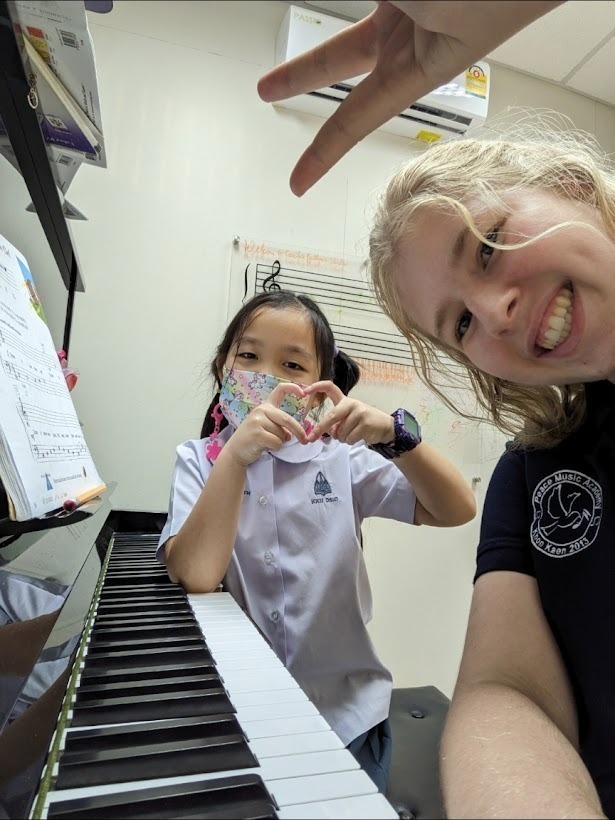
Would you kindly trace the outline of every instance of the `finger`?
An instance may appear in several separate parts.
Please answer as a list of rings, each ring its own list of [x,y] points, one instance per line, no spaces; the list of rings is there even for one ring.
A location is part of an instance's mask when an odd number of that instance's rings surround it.
[[[305,395],[313,395],[319,393],[323,393],[337,405],[346,397],[339,387],[329,380],[324,380],[313,383],[304,389]]]
[[[276,433],[268,433],[263,438],[262,443],[265,450],[274,451],[278,450],[289,440],[287,431],[279,427]]]
[[[293,382],[284,382],[277,385],[267,398],[261,405],[261,407],[266,404],[278,407],[279,405],[287,395],[294,395],[301,398],[305,397],[305,391],[301,386]]]
[[[327,413],[315,426],[308,437],[308,441],[314,441],[324,434],[331,434],[333,427],[343,421],[348,413],[348,407],[344,404],[340,404]]]
[[[356,443],[357,441],[361,440],[362,436],[360,431],[362,418],[361,413],[356,407],[339,423],[336,437],[340,442],[350,444]]]
[[[320,45],[278,66],[267,73],[259,80],[257,87],[259,95],[265,102],[274,102],[331,85],[339,81],[365,73],[372,69],[376,59],[373,13],[363,20],[346,28]]]
[[[294,195],[301,196],[321,178],[353,147],[366,136],[397,115],[427,92],[432,83],[426,82],[418,69],[413,71],[403,66],[392,73],[373,72],[360,83],[339,106],[321,128],[312,143],[301,156],[291,174],[290,186]]]
[[[269,407],[262,403],[261,408],[268,418],[278,426],[285,429],[303,443],[307,443],[308,437],[303,427],[294,417],[277,407],[270,405]]]

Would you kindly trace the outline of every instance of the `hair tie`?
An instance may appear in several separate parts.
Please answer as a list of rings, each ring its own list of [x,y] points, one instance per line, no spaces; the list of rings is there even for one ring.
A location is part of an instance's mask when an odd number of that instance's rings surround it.
[[[333,358],[335,358],[339,355],[340,351],[338,346],[335,344],[334,343],[333,354]]]

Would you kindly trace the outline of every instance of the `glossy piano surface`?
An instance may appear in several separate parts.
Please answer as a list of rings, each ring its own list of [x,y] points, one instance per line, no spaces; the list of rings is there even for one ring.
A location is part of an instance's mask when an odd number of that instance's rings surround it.
[[[25,817],[34,796],[64,694],[72,659],[80,640],[86,616],[92,600],[109,536],[105,523],[110,512],[110,502],[108,494],[98,511],[88,519],[57,529],[23,534],[15,539],[8,538],[0,542],[0,817]]]

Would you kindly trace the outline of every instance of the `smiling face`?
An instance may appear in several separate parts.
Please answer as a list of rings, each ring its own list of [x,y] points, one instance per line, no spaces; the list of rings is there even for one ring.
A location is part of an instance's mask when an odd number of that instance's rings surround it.
[[[405,314],[418,329],[461,351],[478,369],[501,379],[527,385],[561,385],[615,377],[615,244],[607,235],[598,212],[591,206],[533,188],[501,196],[503,206],[469,207],[479,231],[490,241],[506,245],[522,242],[564,222],[584,223],[565,227],[527,246],[516,250],[494,249],[475,238],[459,214],[425,209],[418,214],[411,231],[400,244],[394,279]]]

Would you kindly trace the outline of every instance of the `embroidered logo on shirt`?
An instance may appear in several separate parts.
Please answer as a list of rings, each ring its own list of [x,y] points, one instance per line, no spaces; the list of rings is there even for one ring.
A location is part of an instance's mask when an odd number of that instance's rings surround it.
[[[580,472],[560,470],[549,475],[535,488],[532,498],[534,516],[531,527],[531,540],[535,548],[551,557],[566,557],[574,555],[590,546],[596,539],[600,526],[603,504],[602,488],[595,480]]]
[[[331,486],[322,472],[318,471],[314,484],[314,494],[317,495],[325,496],[332,493],[332,490]]]
[[[319,471],[316,476],[314,484],[314,493],[315,497],[310,500],[312,504],[322,503],[326,502],[333,503],[338,501],[338,496],[332,497],[333,490],[329,482],[323,473],[324,472]]]

